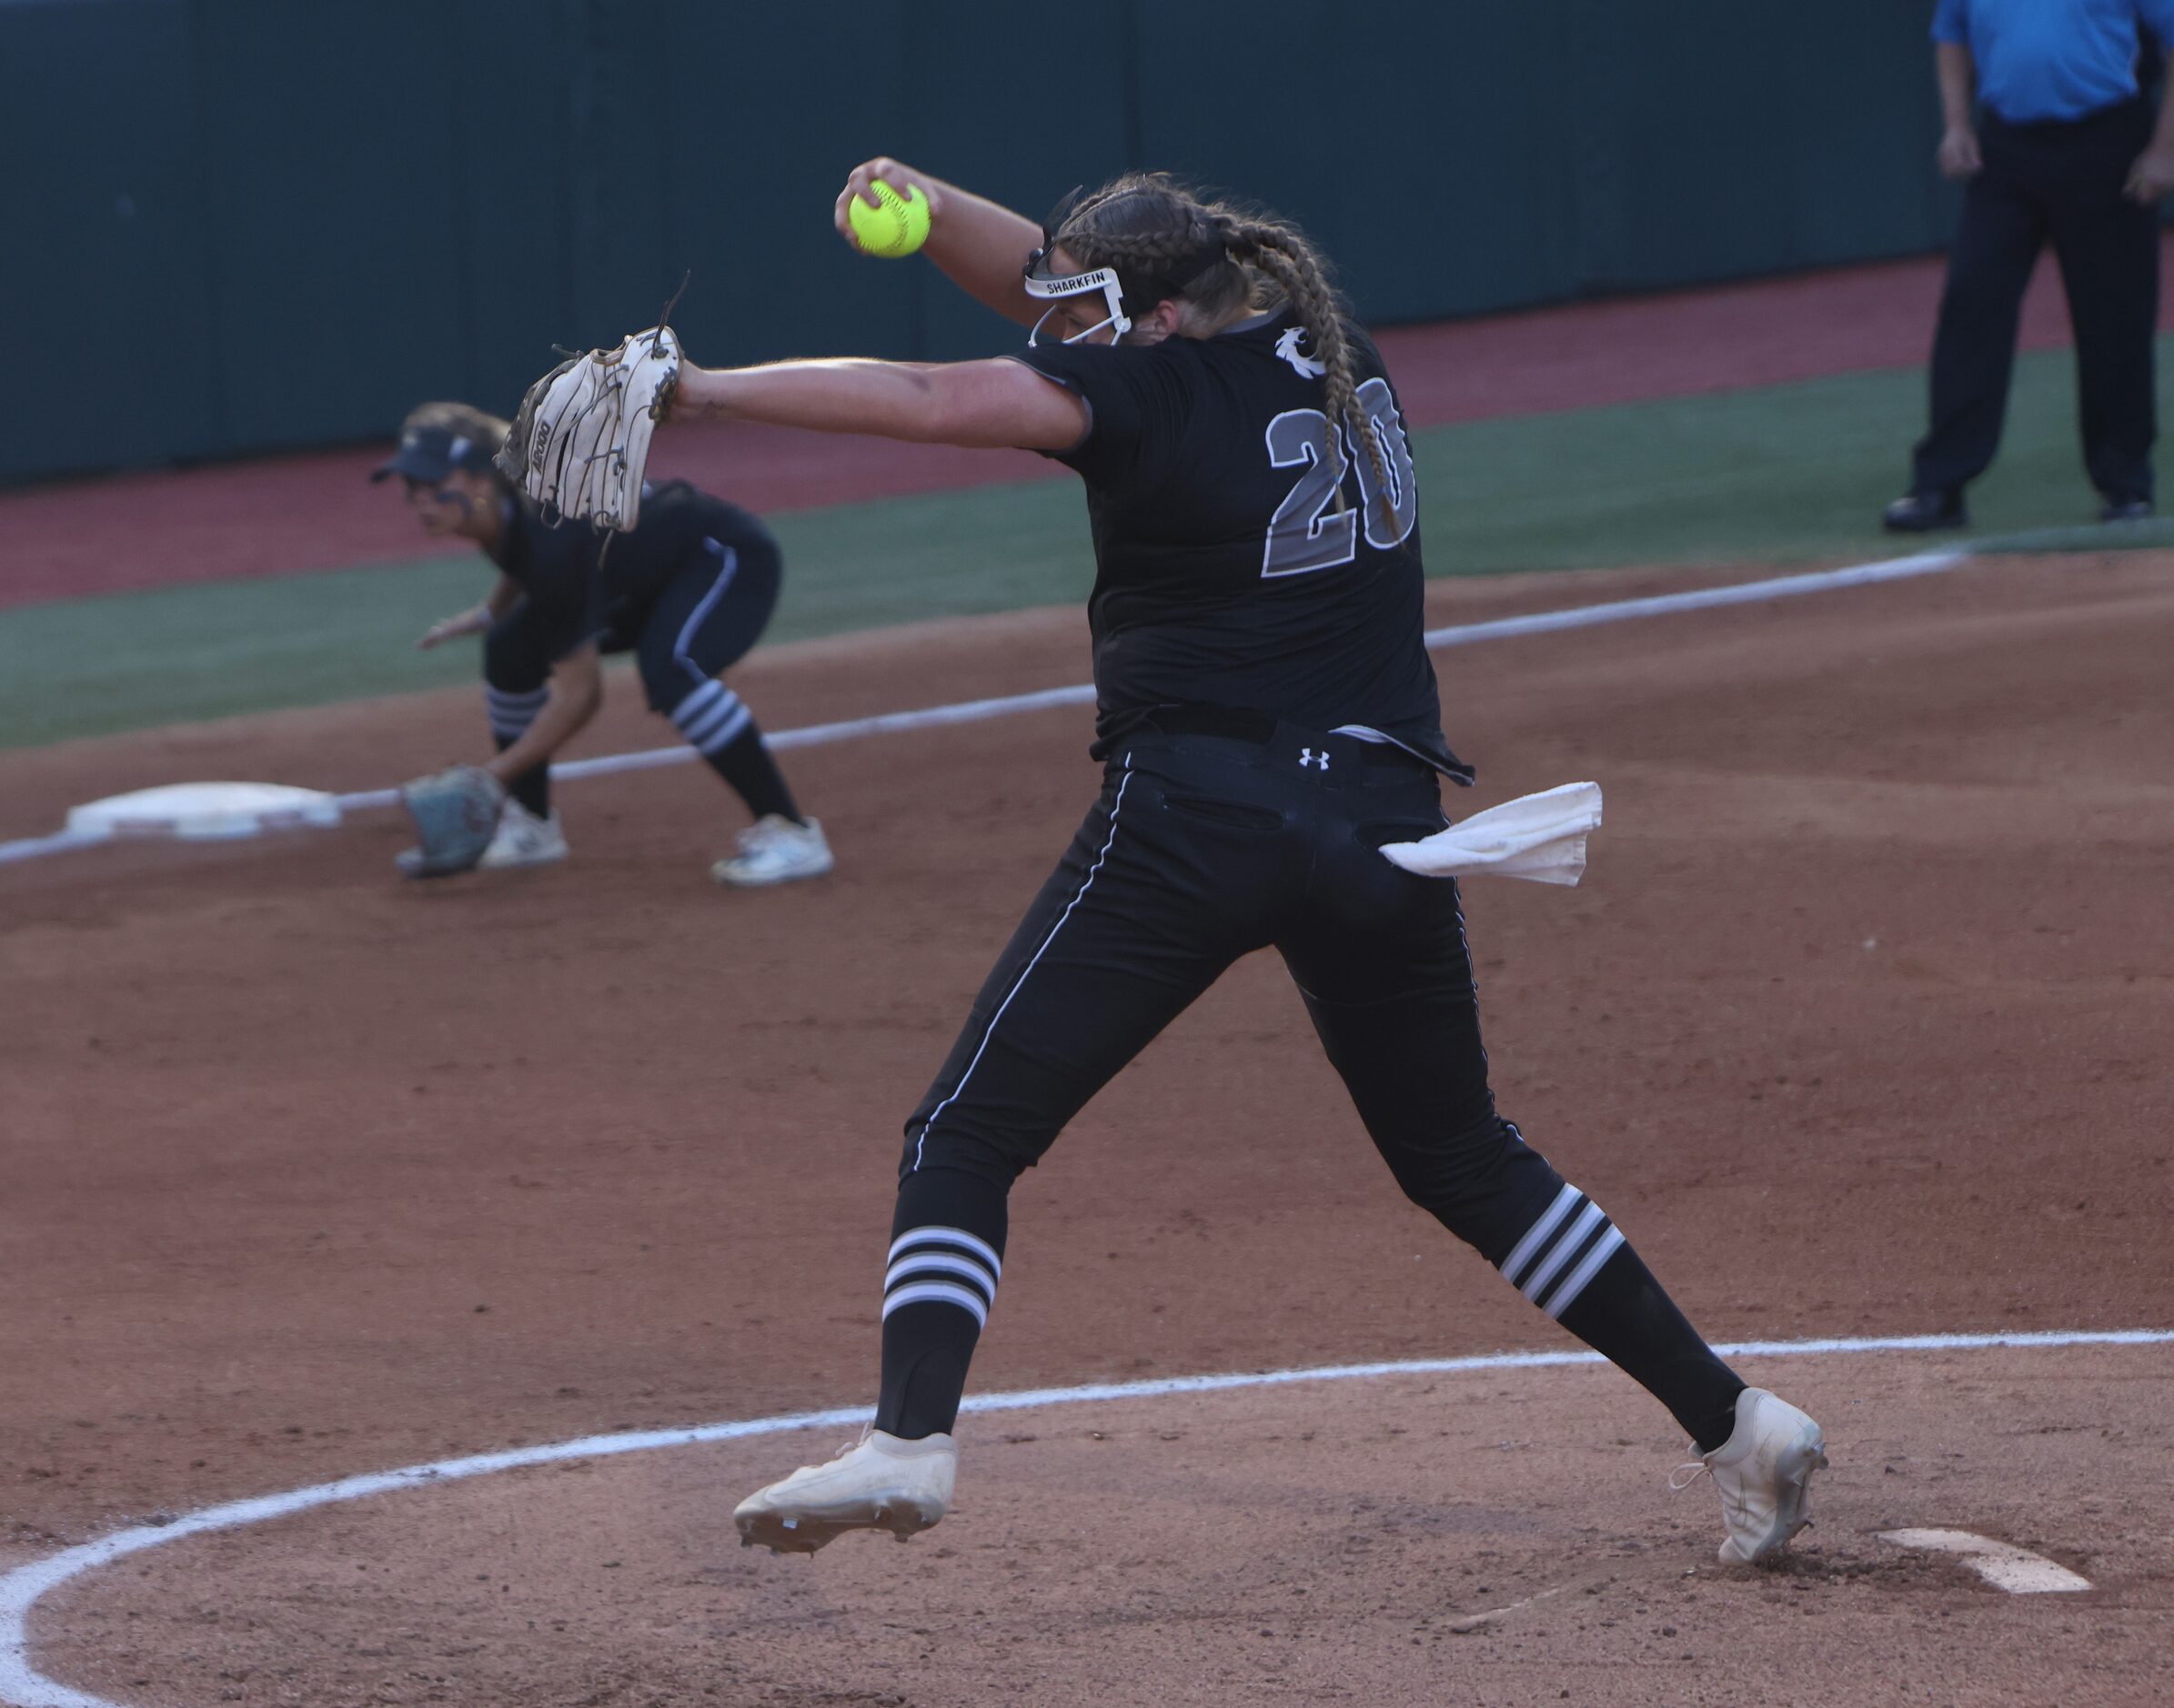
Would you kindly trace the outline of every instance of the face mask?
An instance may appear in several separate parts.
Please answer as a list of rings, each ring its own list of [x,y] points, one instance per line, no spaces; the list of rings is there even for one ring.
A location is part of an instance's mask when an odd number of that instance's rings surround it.
[[[1052,303],[1029,332],[1029,347],[1036,347],[1040,332],[1062,299],[1096,291],[1102,292],[1107,310],[1103,320],[1062,340],[1068,346],[1092,337],[1106,327],[1112,329],[1112,341],[1122,338],[1131,329],[1132,323],[1123,311],[1122,294],[1114,268],[1102,267],[1071,276],[1037,276],[1035,270],[1047,256],[1047,249],[1037,249],[1029,258],[1023,282],[1029,295]]]
[[[1022,283],[1029,296],[1052,303],[1096,290],[1102,293],[1108,312],[1100,322],[1062,341],[1069,346],[1091,338],[1106,328],[1111,330],[1112,342],[1124,338],[1134,324],[1124,309],[1124,294],[1114,267],[1103,266],[1072,275],[1051,276],[1042,271],[1062,231],[1086,193],[1081,186],[1062,197],[1042,223],[1042,245],[1027,257]],[[1135,282],[1150,304],[1177,296],[1205,270],[1226,257],[1220,240],[1210,243],[1163,277]],[[1035,347],[1041,330],[1055,309],[1047,309],[1030,332],[1028,345]]]

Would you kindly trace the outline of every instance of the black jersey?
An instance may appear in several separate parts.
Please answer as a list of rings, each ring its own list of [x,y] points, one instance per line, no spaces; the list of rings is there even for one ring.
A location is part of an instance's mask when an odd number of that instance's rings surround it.
[[[1346,444],[1343,509],[1328,462],[1321,371],[1296,316],[1287,308],[1247,319],[1211,338],[1172,337],[1153,346],[1035,345],[1015,357],[1082,396],[1092,413],[1087,437],[1057,457],[1084,477],[1098,571],[1090,607],[1098,703],[1097,757],[1154,708],[1177,705],[1243,708],[1320,731],[1353,726],[1386,736],[1461,781],[1472,776],[1444,742],[1435,677],[1423,640],[1423,585],[1414,467],[1400,409],[1375,347],[1353,327],[1358,404],[1383,454],[1390,490],[1384,496],[1364,446]]]
[[[524,591],[528,610],[526,620],[539,649],[555,664],[591,640],[607,626],[597,569],[599,538],[588,525],[549,525],[533,501],[518,495],[509,497],[498,541],[488,555]]]

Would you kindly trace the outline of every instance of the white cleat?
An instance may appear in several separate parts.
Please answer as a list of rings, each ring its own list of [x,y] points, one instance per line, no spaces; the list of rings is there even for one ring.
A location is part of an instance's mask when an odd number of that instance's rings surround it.
[[[507,799],[495,836],[478,861],[478,869],[496,869],[543,865],[561,861],[568,858],[569,848],[556,808],[546,818],[538,818],[515,799]]]
[[[1810,1473],[1827,1465],[1822,1430],[1807,1413],[1763,1390],[1749,1387],[1738,1395],[1735,1428],[1726,1443],[1680,1469],[1671,1480],[1671,1488],[1683,1489],[1702,1472],[1710,1472],[1720,1493],[1728,1536],[1718,1551],[1722,1564],[1754,1563],[1780,1552],[1810,1522],[1807,1509]]]
[[[821,876],[833,869],[834,861],[819,821],[810,819],[803,826],[777,814],[770,814],[739,834],[740,854],[714,863],[710,874],[719,882],[748,887],[767,886]]]
[[[870,1428],[859,1442],[823,1465],[803,1467],[742,1501],[733,1515],[744,1546],[764,1545],[778,1552],[813,1552],[849,1530],[888,1529],[900,1542],[939,1522],[950,1507],[958,1457],[954,1437],[945,1432],[910,1442]]]

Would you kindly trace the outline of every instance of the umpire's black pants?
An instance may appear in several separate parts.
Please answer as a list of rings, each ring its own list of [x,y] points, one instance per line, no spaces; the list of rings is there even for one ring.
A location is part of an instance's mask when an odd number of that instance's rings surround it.
[[[1411,876],[1379,856],[1381,843],[1422,838],[1444,827],[1435,773],[1397,749],[1278,726],[1256,740],[1141,728],[1109,761],[1103,791],[985,984],[952,1052],[907,1129],[901,1178],[924,1170],[962,1170],[1003,1190],[1039,1158],[1074,1113],[1239,957],[1273,945],[1281,954],[1374,1143],[1405,1193],[1498,1265],[1562,1189],[1560,1177],[1496,1111],[1488,1083],[1471,965],[1455,882]]]
[[[2094,485],[2109,499],[2152,498],[2150,452],[2156,435],[2154,344],[2159,283],[2159,228],[2157,212],[2124,198],[2126,174],[2152,133],[2152,106],[2140,96],[2076,121],[2012,125],[1988,112],[1981,129],[1982,168],[1968,185],[1940,307],[1931,367],[1929,432],[1915,449],[1913,491],[1928,493],[1961,488],[1987,468],[1997,451],[2008,401],[2022,297],[2041,246],[2050,237],[2064,279],[2078,357],[2080,433],[2087,469]]]

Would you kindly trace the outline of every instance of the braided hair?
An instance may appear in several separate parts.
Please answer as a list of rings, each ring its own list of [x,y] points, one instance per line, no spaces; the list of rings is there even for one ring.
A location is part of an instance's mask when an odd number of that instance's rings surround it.
[[[1297,226],[1279,218],[1199,195],[1163,173],[1130,173],[1078,199],[1047,239],[1049,247],[1062,246],[1083,269],[1107,266],[1115,269],[1128,303],[1148,307],[1166,298],[1197,308],[1211,317],[1222,317],[1243,306],[1259,312],[1289,304],[1304,322],[1315,358],[1324,364],[1326,415],[1365,448],[1383,503],[1393,507],[1392,487],[1381,436],[1357,406],[1355,376],[1344,303],[1333,285],[1329,263]],[[1326,452],[1336,478],[1336,506],[1343,510],[1345,460],[1340,433],[1328,432]]]

